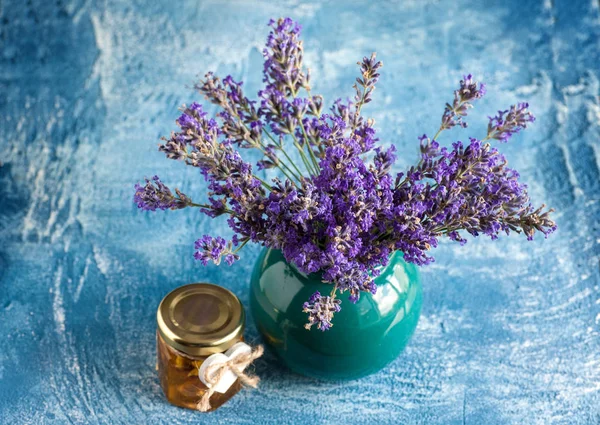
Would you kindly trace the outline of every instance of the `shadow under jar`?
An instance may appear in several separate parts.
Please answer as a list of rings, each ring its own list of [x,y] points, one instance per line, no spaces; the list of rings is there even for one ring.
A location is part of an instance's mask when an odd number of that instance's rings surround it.
[[[188,285],[175,289],[162,300],[157,312],[157,356],[158,372],[162,389],[168,401],[177,406],[197,410],[199,401],[209,389],[199,378],[199,369],[204,361],[213,354],[225,352],[235,344],[242,341],[245,322],[245,315],[242,305],[236,296],[226,289],[216,285],[205,283],[197,283]],[[211,411],[216,409],[226,402],[241,389],[241,382],[237,379],[225,393],[215,392],[210,398]]]

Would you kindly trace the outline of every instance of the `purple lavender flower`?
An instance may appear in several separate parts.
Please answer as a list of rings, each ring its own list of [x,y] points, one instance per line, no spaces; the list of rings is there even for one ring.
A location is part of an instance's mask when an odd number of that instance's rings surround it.
[[[351,124],[352,130],[359,128],[364,125],[365,125],[361,115],[361,111],[362,107],[372,101],[372,94],[378,81],[380,76],[379,70],[383,65],[382,61],[376,61],[376,53],[372,53],[369,58],[364,57],[362,62],[356,63],[360,66],[361,77],[357,78],[353,87],[356,93],[354,98],[355,102],[353,111],[349,112],[348,120]],[[370,119],[366,125],[371,128],[372,122]]]
[[[529,103],[520,103],[511,106],[509,110],[499,111],[497,115],[489,118],[487,137],[489,139],[495,139],[501,142],[507,142],[512,135],[527,127],[527,123],[531,123],[535,121],[535,117],[528,111]]]
[[[435,238],[446,235],[463,245],[466,241],[458,231],[463,230],[474,236],[485,234],[495,240],[501,232],[524,232],[530,240],[537,230],[547,235],[555,230],[557,226],[548,218],[551,211],[542,212],[543,207],[535,211],[530,205],[526,187],[518,182],[519,176],[517,172],[507,167],[506,159],[494,148],[488,144],[472,138],[466,147],[460,142],[453,143],[453,149],[439,148],[437,142],[422,138],[421,145],[423,159],[420,165],[412,169],[407,176],[398,186],[398,193],[402,190],[409,192],[413,198],[415,190],[423,193],[422,214],[418,221],[424,235]],[[423,250],[414,252],[418,263],[426,258]],[[435,184],[421,183],[425,179],[433,179]],[[403,208],[407,204],[403,199]]]
[[[480,98],[484,96],[486,92],[486,88],[485,84],[479,84],[473,79],[471,74],[466,75],[468,76],[464,76],[463,80],[460,81],[460,86],[457,92],[455,92],[459,98],[461,102],[467,102],[475,100]]]
[[[396,159],[396,154],[395,156],[396,149],[394,145],[391,145],[387,150],[383,150],[379,147],[374,149],[376,153],[373,160],[374,166],[373,170],[373,174],[378,178],[382,178],[388,174],[390,170]]]
[[[269,23],[272,29],[267,40],[266,47],[263,52],[264,60],[264,82],[267,83],[267,90],[271,89],[280,93],[285,96],[291,96],[295,97],[301,87],[309,89],[309,74],[303,70],[303,49],[302,42],[299,38],[301,30],[301,26],[289,18],[281,18],[277,21],[271,20]]]
[[[454,99],[452,105],[447,103],[442,119],[440,131],[451,128],[457,125],[466,128],[467,124],[463,119],[467,114],[468,110],[473,107],[472,102],[484,96],[486,92],[485,84],[479,84],[473,80],[472,75],[468,74],[461,80],[459,89],[454,92]]]
[[[372,100],[371,95],[380,76],[379,70],[383,65],[382,61],[376,61],[376,53],[372,53],[370,57],[364,57],[362,62],[357,62],[360,67],[361,77],[357,78],[355,87],[356,91],[356,95],[355,99],[357,103],[367,104]]]
[[[339,312],[341,310],[340,303],[341,305],[341,300],[328,296],[323,296],[317,291],[310,297],[308,301],[303,304],[303,311],[309,315],[309,320],[305,327],[309,331],[314,324],[322,331],[328,330],[333,326],[331,321],[335,312]]]
[[[235,261],[239,259],[239,256],[233,250],[233,246],[237,244],[237,238],[232,239],[232,241],[227,242],[221,237],[214,238],[210,236],[206,235],[194,242],[196,251],[194,255],[194,258],[200,261],[203,265],[207,265],[210,260],[218,266],[223,258],[227,264],[230,265]]]
[[[192,205],[191,199],[177,189],[175,189],[176,195],[174,195],[169,188],[162,183],[158,176],[155,176],[151,179],[145,179],[146,183],[144,186],[136,183],[135,188],[134,201],[140,209],[147,211],[154,211],[158,209],[164,210],[169,209],[180,209]]]
[[[300,26],[288,17],[268,24],[272,27],[264,53],[264,86],[258,94],[260,104],[247,98],[242,84],[229,75],[222,80],[210,72],[195,86],[209,101],[221,108],[213,120],[198,102],[184,107],[176,123],[179,128],[158,147],[167,157],[197,168],[208,183],[208,204],[195,204],[177,189],[174,194],[156,177],[144,186],[137,185],[134,199],[140,208],[150,210],[195,206],[211,217],[227,215],[227,223],[235,234],[231,241],[218,237],[204,236],[196,241],[195,257],[204,264],[236,261],[241,248],[250,241],[281,250],[287,261],[306,273],[320,273],[323,280],[335,285],[330,297],[315,293],[302,307],[309,316],[307,328],[330,329],[333,315],[342,308],[336,293],[347,293],[350,302],[357,302],[363,293],[375,293],[377,289],[373,279],[395,250],[403,251],[405,261],[423,265],[433,262],[430,252],[443,236],[464,245],[467,234],[495,239],[503,233],[524,233],[529,240],[538,232],[546,236],[556,229],[549,210],[532,206],[525,186],[500,152],[488,143],[491,138],[504,142],[534,119],[525,104],[518,104],[490,119],[487,137],[482,140],[471,138],[466,144],[459,141],[446,148],[436,140],[441,131],[457,126],[466,127],[465,117],[475,101],[485,95],[485,86],[474,81],[471,75],[465,76],[454,94],[454,101],[446,107],[440,128],[434,138],[420,137],[420,163],[393,177],[390,173],[396,158],[395,148],[376,147],[378,140],[373,120],[362,116],[362,108],[370,102],[383,65],[373,54],[359,62],[360,76],[354,85],[354,100],[336,100],[327,113],[323,113],[323,97],[310,93],[309,74],[304,68]],[[255,148],[263,154],[257,165],[258,170],[279,169],[285,177],[265,181],[254,174],[252,165],[243,159],[238,148]],[[297,148],[302,163],[293,160],[286,150],[286,143]]]

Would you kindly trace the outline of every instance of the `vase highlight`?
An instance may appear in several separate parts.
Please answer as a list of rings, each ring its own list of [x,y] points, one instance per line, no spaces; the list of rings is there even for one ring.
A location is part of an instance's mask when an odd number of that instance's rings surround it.
[[[358,303],[352,304],[347,298],[347,294],[337,295],[342,301],[342,310],[335,315],[332,328],[324,333],[315,327],[310,330],[304,328],[308,316],[302,310],[303,302],[317,291],[327,295],[334,286],[322,282],[318,273],[306,275],[287,262],[279,250],[266,249],[260,254],[251,277],[250,294],[250,306],[257,328],[267,344],[288,368],[300,374],[322,379],[341,380],[356,379],[379,371],[397,357],[405,347],[417,326],[422,302],[422,292],[419,272],[417,266],[405,262],[401,253],[397,252],[392,255],[388,264],[375,279],[378,288],[376,294],[362,293]]]

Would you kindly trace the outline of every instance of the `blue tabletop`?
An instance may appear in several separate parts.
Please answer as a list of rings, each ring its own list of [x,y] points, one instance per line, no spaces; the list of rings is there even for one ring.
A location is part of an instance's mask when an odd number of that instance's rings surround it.
[[[1,424],[242,423],[304,424],[600,424],[600,38],[600,6],[596,0],[500,1],[311,2],[139,1],[9,1],[0,8],[0,418]],[[381,80],[366,113],[374,117],[383,143],[394,143],[400,152],[396,172],[415,162],[419,135],[436,131],[442,111],[463,73],[470,72],[488,84],[488,94],[470,115],[469,132],[454,130],[443,137],[442,143],[484,134],[488,116],[520,100],[528,100],[538,121],[501,148],[527,183],[534,203],[554,206],[559,230],[552,238],[530,242],[516,235],[493,242],[483,238],[464,245],[445,243],[435,251],[436,263],[422,269],[424,296],[422,317],[411,343],[396,361],[376,375],[346,383],[325,383],[289,373],[269,353],[256,363],[262,382],[258,390],[244,390],[215,413],[205,415],[173,407],[164,400],[155,371],[155,311],[162,297],[177,286],[194,281],[212,281],[231,289],[247,305],[249,273],[260,249],[252,246],[234,266],[203,267],[192,258],[194,240],[206,233],[230,236],[225,221],[212,221],[197,211],[142,213],[132,204],[133,184],[157,173],[168,184],[201,197],[206,185],[195,170],[165,159],[157,150],[158,138],[173,130],[178,106],[201,98],[190,89],[197,75],[209,70],[243,79],[250,94],[261,86],[261,46],[266,38],[268,18],[288,15],[303,22],[306,60],[312,71],[313,88],[328,100],[351,95],[357,60],[375,50],[384,62]],[[250,317],[247,336],[252,342],[259,337]]]

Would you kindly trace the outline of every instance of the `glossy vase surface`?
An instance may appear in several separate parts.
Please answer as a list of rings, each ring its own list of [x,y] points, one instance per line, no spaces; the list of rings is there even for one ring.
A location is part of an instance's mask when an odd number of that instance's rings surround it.
[[[295,372],[320,379],[341,380],[356,379],[379,371],[397,357],[405,347],[417,326],[422,302],[422,292],[419,272],[416,266],[405,262],[401,253],[393,253],[389,263],[375,280],[378,288],[376,294],[362,293],[359,301],[354,304],[349,301],[347,293],[338,295],[342,302],[340,312],[336,313],[330,330],[323,332],[314,327],[306,331],[307,314],[302,311],[302,305],[316,291],[327,295],[332,289],[331,284],[321,283],[320,274],[304,274],[288,263],[279,250],[264,249],[259,257],[251,277],[250,294],[250,306],[257,328],[265,340],[285,365]]]

